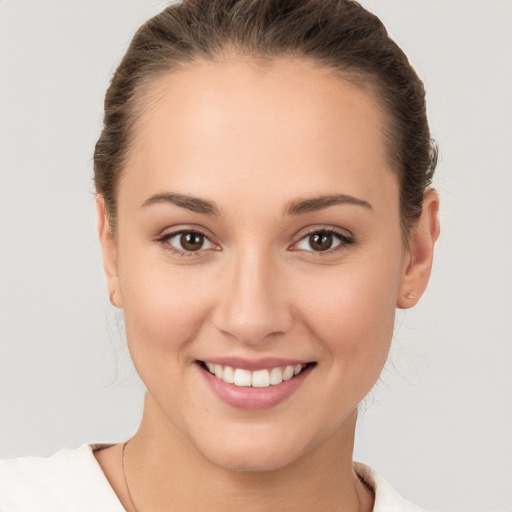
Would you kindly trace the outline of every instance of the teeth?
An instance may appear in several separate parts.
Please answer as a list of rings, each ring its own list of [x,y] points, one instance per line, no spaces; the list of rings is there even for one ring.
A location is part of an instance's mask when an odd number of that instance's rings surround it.
[[[235,385],[243,387],[247,387],[251,386],[252,377],[251,375],[251,371],[242,369],[235,369],[234,374],[233,382]]]
[[[294,366],[286,366],[285,370],[283,372],[283,380],[285,380],[286,381],[291,379],[294,375]]]
[[[281,369],[282,368],[276,367],[278,368],[273,368],[270,373],[270,383],[271,385],[275,385],[280,384],[283,380],[283,373]]]
[[[215,376],[219,378],[220,379],[222,379],[223,375],[223,368],[221,365],[215,364],[214,366],[214,370]]]
[[[224,369],[222,378],[225,382],[230,383],[234,383],[234,369],[228,366],[227,365]]]
[[[254,387],[263,388],[280,384],[284,381],[286,381],[299,374],[305,367],[305,365],[298,364],[294,366],[290,365],[285,367],[277,367],[269,369],[258,370],[252,372],[248,370],[229,367],[211,363],[205,361],[205,364],[211,374],[227,383],[233,384],[240,387]]]
[[[266,387],[270,386],[270,375],[268,370],[264,369],[265,370],[260,370],[252,372],[252,386],[255,387]]]

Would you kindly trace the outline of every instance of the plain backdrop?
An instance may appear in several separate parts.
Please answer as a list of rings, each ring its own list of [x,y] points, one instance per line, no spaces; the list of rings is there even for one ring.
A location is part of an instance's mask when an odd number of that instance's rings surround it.
[[[354,457],[374,466],[407,498],[431,510],[490,511],[512,509],[512,207],[512,2],[507,0],[368,0],[361,3],[380,15],[395,39],[403,48],[426,84],[431,128],[442,149],[435,184],[442,198],[442,229],[430,288],[414,311],[398,312],[393,348],[380,382],[362,406]],[[135,432],[141,414],[143,388],[130,363],[122,332],[122,317],[109,305],[96,236],[92,180],[92,153],[101,125],[103,95],[110,77],[138,25],[165,5],[155,0],[1,0],[0,5],[0,399],[0,457],[49,455],[61,448],[76,447],[85,442],[121,441]]]

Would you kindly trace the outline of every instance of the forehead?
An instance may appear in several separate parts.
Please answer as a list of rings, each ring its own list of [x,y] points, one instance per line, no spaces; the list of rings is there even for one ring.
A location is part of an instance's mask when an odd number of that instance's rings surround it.
[[[140,114],[136,120],[131,149],[121,182],[130,181],[148,194],[155,193],[155,188],[177,188],[181,192],[207,196],[214,192],[230,193],[234,181],[255,189],[264,182],[300,195],[305,193],[301,188],[309,187],[311,193],[325,193],[325,189],[339,185],[358,190],[343,190],[360,195],[376,195],[382,189],[383,181],[394,184],[394,176],[387,163],[385,141],[382,131],[383,115],[376,99],[365,89],[339,77],[329,68],[304,59],[282,58],[264,62],[247,57],[232,55],[213,61],[199,61],[156,79],[140,98]]]

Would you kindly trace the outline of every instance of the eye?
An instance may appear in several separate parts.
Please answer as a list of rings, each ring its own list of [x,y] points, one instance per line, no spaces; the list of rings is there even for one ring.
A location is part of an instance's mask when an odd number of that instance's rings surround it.
[[[308,234],[299,241],[296,245],[297,249],[306,251],[323,252],[327,252],[342,246],[354,243],[353,240],[347,236],[334,230],[318,230]]]
[[[195,231],[182,231],[177,233],[166,235],[163,240],[171,249],[179,253],[187,253],[196,252],[202,250],[214,248],[214,244],[202,233]]]

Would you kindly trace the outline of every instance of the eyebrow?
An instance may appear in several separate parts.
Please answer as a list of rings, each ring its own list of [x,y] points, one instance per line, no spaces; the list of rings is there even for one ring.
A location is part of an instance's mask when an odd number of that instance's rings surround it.
[[[333,194],[331,195],[324,195],[308,199],[294,201],[288,204],[285,209],[285,214],[290,215],[298,215],[316,212],[335,205],[342,205],[346,204],[360,206],[368,209],[373,210],[371,204],[364,200],[345,194]]]
[[[189,210],[196,213],[212,216],[220,216],[220,209],[215,203],[210,201],[177,193],[169,193],[160,193],[153,195],[144,201],[141,207],[145,207],[156,204],[169,203]]]
[[[360,206],[372,210],[371,204],[366,201],[344,194],[334,194],[330,195],[324,195],[312,198],[293,201],[286,206],[284,211],[286,215],[299,215],[316,212],[332,206],[346,204]],[[195,213],[213,216],[220,216],[220,208],[213,202],[203,199],[182,194],[167,192],[155,194],[144,201],[141,207],[145,207],[156,204],[169,203],[189,210]]]

